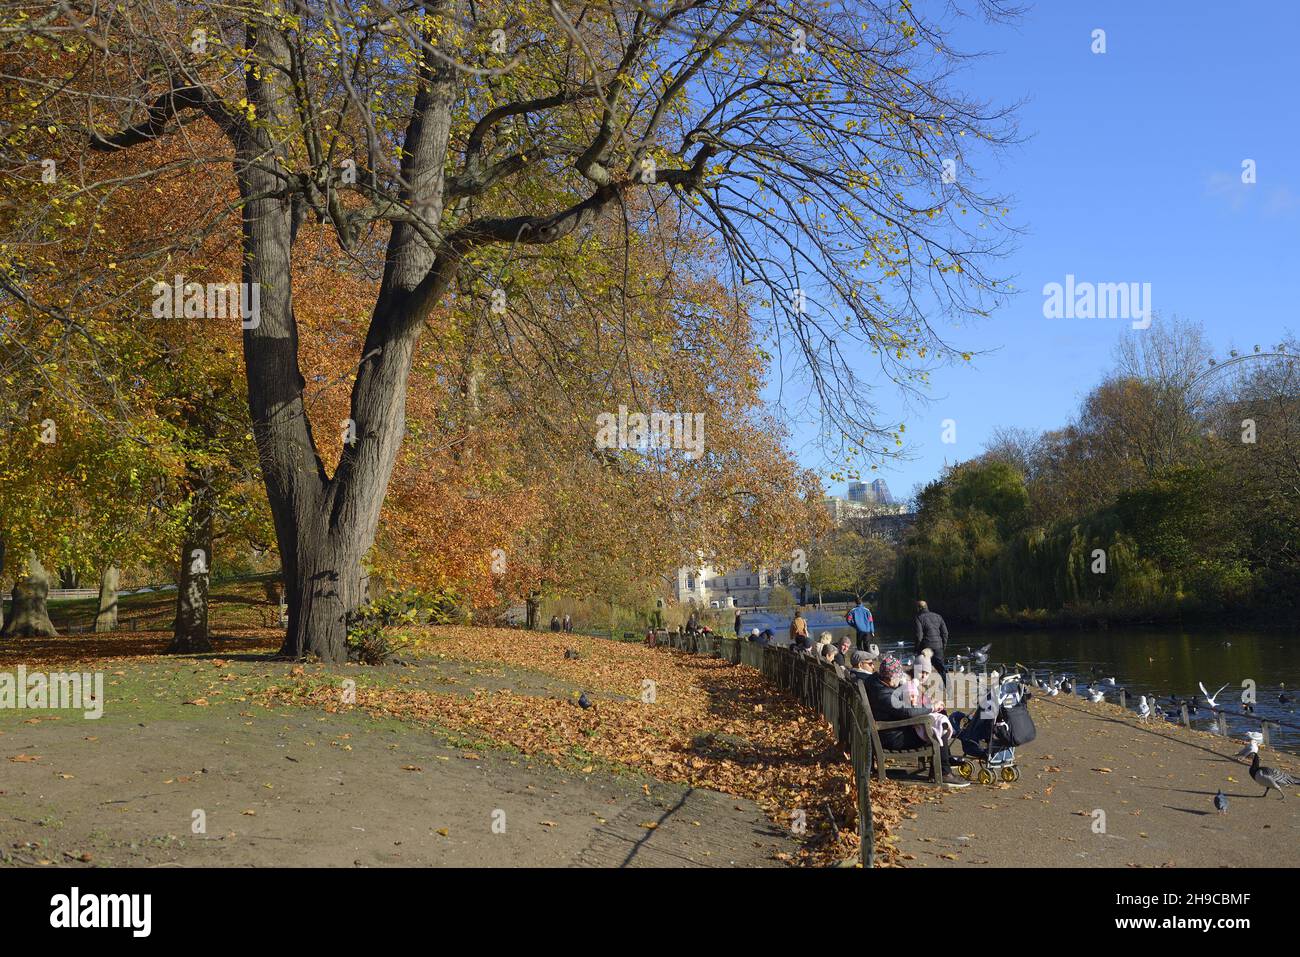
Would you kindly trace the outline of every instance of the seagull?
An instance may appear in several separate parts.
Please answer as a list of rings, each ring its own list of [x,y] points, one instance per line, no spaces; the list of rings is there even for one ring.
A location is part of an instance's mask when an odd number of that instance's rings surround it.
[[[1148,703],[1146,696],[1142,695],[1139,700],[1137,711],[1140,720],[1146,720],[1151,717],[1152,709]]]
[[[1263,733],[1258,731],[1246,732],[1246,741],[1245,745],[1234,757],[1246,757],[1252,755],[1256,755],[1263,740]]]
[[[1226,795],[1220,790],[1216,794],[1213,800],[1214,806],[1218,814],[1227,814],[1228,802]]]
[[[1216,697],[1220,694],[1229,686],[1226,683],[1212,695],[1206,689],[1204,683],[1198,682],[1201,691],[1205,696],[1208,707],[1212,709],[1217,707]]]
[[[1113,677],[1107,677],[1102,680],[1102,684],[1112,687],[1115,687],[1116,683],[1116,679]]]
[[[1266,788],[1262,797],[1266,797],[1270,789],[1277,789],[1284,801],[1285,795],[1282,786],[1294,786],[1300,783],[1288,773],[1280,770],[1260,765],[1258,752],[1253,754],[1250,769],[1251,778],[1258,784]]]
[[[1091,703],[1100,703],[1104,702],[1105,698],[1104,692],[1094,685],[1088,689],[1088,696]]]

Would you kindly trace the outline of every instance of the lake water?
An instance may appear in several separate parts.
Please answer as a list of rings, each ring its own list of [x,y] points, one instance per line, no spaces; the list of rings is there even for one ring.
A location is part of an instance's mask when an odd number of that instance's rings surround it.
[[[1118,704],[1118,688],[1126,688],[1129,708],[1136,708],[1139,695],[1158,695],[1164,711],[1175,712],[1170,695],[1189,701],[1202,681],[1211,694],[1228,685],[1216,699],[1220,707],[1241,712],[1242,681],[1255,682],[1256,716],[1287,722],[1297,727],[1270,727],[1272,746],[1300,753],[1300,719],[1296,703],[1280,703],[1279,693],[1300,695],[1300,635],[1295,633],[1216,630],[1188,632],[1171,629],[1114,629],[1103,631],[967,631],[956,627],[950,637],[949,656],[991,643],[990,667],[1024,667],[1080,678],[1079,684],[1107,677],[1116,678],[1116,688],[1105,687],[1107,699]],[[878,622],[876,641],[882,650],[910,656],[914,638],[910,622],[902,629]],[[811,635],[829,631],[836,637],[852,631],[842,621],[842,612],[825,613],[812,609],[806,612]],[[784,642],[791,617],[766,614],[746,614],[742,619],[743,630],[771,627]],[[1229,735],[1240,739],[1246,730],[1258,730],[1259,722],[1228,716]],[[1193,727],[1211,731],[1214,717],[1206,709],[1193,718]]]

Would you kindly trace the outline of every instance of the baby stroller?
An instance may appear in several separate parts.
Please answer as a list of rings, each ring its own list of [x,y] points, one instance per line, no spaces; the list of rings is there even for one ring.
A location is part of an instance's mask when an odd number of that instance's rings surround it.
[[[996,687],[986,692],[980,713],[974,716],[963,716],[955,738],[962,742],[962,755],[955,771],[968,781],[973,777],[982,785],[992,785],[998,776],[1005,782],[1012,783],[1019,780],[1020,773],[1015,764],[1015,748],[1033,741],[1037,733],[1027,706],[1031,697],[1018,673],[1001,678]]]

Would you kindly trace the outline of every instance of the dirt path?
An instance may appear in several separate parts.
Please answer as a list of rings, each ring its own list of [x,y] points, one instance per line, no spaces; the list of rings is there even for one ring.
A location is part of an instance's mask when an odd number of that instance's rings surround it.
[[[192,708],[193,718],[132,723],[67,719],[17,729],[6,725],[0,749],[0,861],[12,864],[46,863],[104,865],[329,866],[780,866],[775,853],[794,850],[790,836],[774,832],[755,804],[715,793],[606,771],[572,772],[505,753],[463,748],[427,732],[349,714],[323,715],[298,710],[255,721]],[[203,811],[207,833],[193,834],[194,811]],[[34,761],[11,761],[15,754],[40,756]]]
[[[1243,742],[1162,723],[1144,723],[1115,706],[1039,695],[1031,705],[1038,730],[1037,740],[1017,751],[1020,782],[989,787],[977,785],[918,808],[916,816],[898,828],[898,844],[907,866],[1208,866],[1298,866],[1300,860],[1300,790],[1293,789],[1287,801],[1274,793],[1265,798],[1249,776],[1247,764],[1232,758]],[[1263,763],[1297,772],[1297,762],[1289,756],[1265,750]],[[1230,800],[1229,813],[1215,814],[1211,799],[1220,788]]]

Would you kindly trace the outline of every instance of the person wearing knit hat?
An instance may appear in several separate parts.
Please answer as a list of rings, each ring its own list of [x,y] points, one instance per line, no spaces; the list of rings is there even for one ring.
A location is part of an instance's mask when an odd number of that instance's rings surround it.
[[[911,705],[907,703],[904,686],[907,679],[902,663],[892,655],[881,658],[875,675],[866,679],[863,683],[873,717],[881,723],[925,716],[942,710],[942,702],[937,701],[932,705]],[[886,750],[910,750],[916,743],[913,727],[883,729],[879,734],[881,745]],[[947,742],[940,745],[940,759],[943,785],[954,789],[966,787],[970,784],[954,774],[951,769],[951,755]]]

